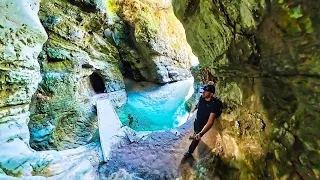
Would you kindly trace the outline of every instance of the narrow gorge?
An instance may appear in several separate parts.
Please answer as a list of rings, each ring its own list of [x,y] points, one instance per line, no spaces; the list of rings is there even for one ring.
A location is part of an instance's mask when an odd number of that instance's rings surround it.
[[[44,180],[115,179],[253,179],[320,179],[320,80],[320,32],[320,2],[312,0],[124,0],[1,0],[0,8],[0,179]],[[213,84],[216,88],[215,96],[223,102],[223,113],[214,123],[213,127],[204,135],[192,158],[184,159],[183,155],[188,149],[196,113],[191,111],[195,106],[202,92],[201,87],[206,84]]]

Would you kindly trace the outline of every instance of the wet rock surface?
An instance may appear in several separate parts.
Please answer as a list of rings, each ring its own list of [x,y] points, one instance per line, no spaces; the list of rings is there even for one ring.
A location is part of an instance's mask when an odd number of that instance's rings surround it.
[[[205,82],[212,81],[216,83],[218,97],[224,102],[225,108],[217,129],[208,134],[199,148],[201,158],[182,163],[181,158],[189,144],[188,137],[191,133],[191,124],[184,124],[176,135],[174,131],[158,132],[141,139],[133,133],[127,133],[128,140],[122,140],[118,147],[114,147],[114,159],[100,167],[100,177],[104,179],[130,178],[161,179],[169,178],[210,179],[221,178],[236,179],[319,179],[320,174],[319,153],[319,95],[320,91],[319,76],[319,3],[315,0],[302,1],[284,0],[279,1],[257,0],[230,1],[224,0],[174,0],[173,4],[176,15],[184,25],[188,41],[201,62],[200,75]],[[41,7],[38,0],[16,1],[1,0],[0,5],[0,117],[0,178],[19,177],[33,179],[60,179],[66,177],[70,179],[97,179],[96,169],[101,159],[98,144],[83,145],[89,142],[97,128],[97,121],[92,96],[106,91],[116,107],[125,102],[126,93],[124,89],[123,75],[142,80],[164,83],[180,80],[189,77],[189,61],[192,55],[189,47],[180,45],[186,43],[184,37],[172,36],[179,27],[171,11],[170,1],[125,0],[113,1],[106,14],[103,1],[71,0],[41,1]],[[38,150],[79,148],[60,152],[54,151],[35,152],[29,145],[30,136],[31,147]],[[39,14],[44,30],[37,16],[40,7]]]

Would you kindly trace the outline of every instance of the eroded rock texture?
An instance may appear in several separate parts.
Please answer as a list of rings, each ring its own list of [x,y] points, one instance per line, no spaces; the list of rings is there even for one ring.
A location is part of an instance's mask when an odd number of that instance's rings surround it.
[[[170,1],[132,0],[113,0],[109,2],[110,6],[110,10],[115,12],[120,17],[114,16],[113,20],[115,23],[109,28],[114,30],[113,38],[118,48],[124,67],[132,70],[132,75],[135,79],[151,81],[158,83],[164,83],[181,80],[191,77],[191,74],[189,70],[193,62],[197,62],[197,58],[192,53],[191,49],[186,40],[183,27],[174,14]]]
[[[209,80],[217,81],[218,95],[224,102],[226,106],[223,117],[218,123],[223,140],[224,148],[218,155],[222,160],[214,171],[205,171],[205,173],[199,173],[199,177],[205,177],[207,173],[215,173],[227,178],[259,179],[264,178],[307,179],[320,178],[319,130],[320,124],[319,93],[320,89],[319,78],[320,67],[319,60],[319,31],[320,23],[318,19],[320,10],[318,2],[313,0],[303,1],[286,0],[282,1],[256,0],[231,1],[223,0],[174,0],[173,5],[177,16],[185,27],[187,38],[193,50],[198,57],[202,68],[210,72]],[[210,159],[204,162],[204,167],[209,168],[212,163]]]
[[[68,179],[95,179],[97,176],[93,166],[97,166],[101,159],[99,144],[95,143],[82,148],[61,152],[52,151],[46,152],[36,152],[29,147],[29,131],[27,126],[29,119],[29,105],[32,96],[36,90],[41,78],[40,69],[37,58],[42,48],[43,43],[47,40],[47,35],[39,20],[37,14],[40,3],[36,0],[28,0],[24,1],[16,0],[5,0],[0,2],[0,88],[0,179],[34,179],[41,180],[49,178],[50,179],[60,179],[64,177]]]
[[[31,133],[31,146],[37,150],[52,149],[67,149],[77,147],[85,144],[90,140],[97,129],[97,119],[93,96],[102,93],[108,93],[109,98],[117,108],[126,102],[126,93],[124,89],[123,77],[119,68],[119,55],[115,46],[103,38],[103,33],[106,26],[107,14],[96,9],[95,11],[84,11],[90,9],[85,1],[83,2],[77,1],[75,5],[66,0],[52,1],[43,0],[41,6],[39,16],[49,36],[38,59],[41,67],[42,80],[32,102],[31,111],[32,113],[29,125]]]
[[[32,169],[28,161],[33,152],[29,146],[29,133],[27,124],[29,120],[29,105],[31,97],[36,90],[37,86],[41,79],[39,65],[37,61],[37,57],[41,50],[43,44],[46,40],[47,36],[37,16],[38,6],[38,1],[33,1],[5,0],[0,2],[0,9],[1,13],[0,18],[0,138],[0,167],[6,174],[27,174],[31,172],[23,169]]]
[[[31,120],[29,124],[31,139],[30,143],[33,148],[38,150],[53,149],[61,150],[77,147],[90,141],[97,129],[97,121],[94,96],[105,92],[112,101],[114,106],[118,107],[125,103],[127,98],[123,78],[125,77],[137,80],[142,80],[159,83],[166,83],[185,79],[191,76],[189,69],[192,62],[197,60],[186,41],[183,27],[173,14],[172,6],[169,1],[164,3],[143,1],[100,1],[60,0],[54,1],[42,0],[39,14],[40,19],[48,34],[48,40],[44,45],[43,49],[38,58],[41,69],[42,80],[32,100],[31,107]]]

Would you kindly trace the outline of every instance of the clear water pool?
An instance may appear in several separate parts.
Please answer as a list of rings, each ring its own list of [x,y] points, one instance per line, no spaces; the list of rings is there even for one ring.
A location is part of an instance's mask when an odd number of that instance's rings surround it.
[[[168,84],[162,86],[149,83],[145,82],[140,83],[126,82],[127,89],[128,99],[127,103],[117,110],[119,118],[123,124],[128,126],[137,131],[149,131],[162,130],[174,128],[179,126],[186,122],[188,117],[189,113],[185,108],[185,103],[191,96],[193,92],[193,78],[189,78],[191,79]]]

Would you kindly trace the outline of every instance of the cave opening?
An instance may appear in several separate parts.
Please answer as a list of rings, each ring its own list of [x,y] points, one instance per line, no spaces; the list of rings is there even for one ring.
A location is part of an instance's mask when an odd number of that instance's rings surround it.
[[[95,93],[99,94],[100,93],[104,93],[105,91],[105,84],[102,77],[99,73],[95,72],[94,72],[88,77],[90,78],[90,82],[92,87],[95,92]]]
[[[121,67],[122,73],[125,78],[134,79],[135,79],[134,76],[134,74],[131,66],[130,63],[122,61],[122,65]]]

